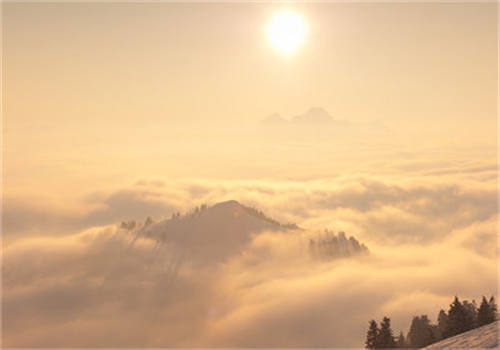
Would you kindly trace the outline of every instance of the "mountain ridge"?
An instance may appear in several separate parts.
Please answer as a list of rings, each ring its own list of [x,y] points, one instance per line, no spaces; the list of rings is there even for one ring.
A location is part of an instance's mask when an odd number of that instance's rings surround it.
[[[294,116],[290,119],[286,119],[282,117],[279,113],[274,113],[270,115],[262,121],[263,124],[279,126],[308,125],[312,126],[316,125],[320,125],[324,126],[326,125],[335,126],[346,127],[350,126],[350,122],[344,119],[337,119],[328,113],[324,108],[320,107],[311,107],[306,111],[300,114]]]
[[[135,233],[137,237],[144,236],[154,239],[160,244],[164,244],[187,253],[199,263],[214,262],[219,262],[239,252],[252,241],[255,236],[263,232],[290,233],[296,233],[310,237],[309,252],[314,258],[327,259],[345,257],[361,254],[368,253],[368,248],[353,237],[346,237],[345,232],[339,232],[336,236],[332,231],[326,230],[321,234],[315,234],[300,227],[294,223],[288,223],[284,224],[268,216],[256,208],[244,205],[235,200],[228,200],[209,206],[205,205],[197,206],[186,214],[174,213],[170,219],[166,219],[156,222],[149,218],[142,224],[138,225],[134,222],[122,223],[121,228]]]

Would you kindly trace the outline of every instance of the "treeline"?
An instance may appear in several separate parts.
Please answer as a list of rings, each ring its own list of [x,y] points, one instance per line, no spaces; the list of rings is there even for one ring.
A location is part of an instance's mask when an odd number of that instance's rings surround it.
[[[433,343],[493,322],[497,319],[497,306],[493,296],[488,300],[483,296],[479,309],[474,299],[471,303],[465,300],[462,303],[457,296],[450,305],[448,312],[441,309],[437,318],[437,324],[432,324],[427,315],[414,316],[408,333],[406,338],[402,331],[397,338],[393,335],[389,317],[384,317],[379,326],[375,320],[370,320],[365,343],[365,348],[370,349],[405,348],[421,348]]]
[[[334,232],[327,229],[323,235],[318,235],[317,239],[310,239],[309,244],[310,251],[313,256],[318,258],[327,260],[333,257],[336,258],[350,256],[369,252],[368,248],[363,244],[358,242],[355,238],[351,236],[348,239],[345,232],[341,231],[336,234]]]
[[[285,229],[298,229],[298,226],[294,223],[281,224],[281,223],[265,215],[262,211],[257,209],[253,207],[249,207],[241,204],[239,204],[242,208],[244,210],[250,215],[274,225],[279,226]],[[208,209],[212,208],[205,204],[195,207],[182,216],[180,212],[175,212],[172,214],[171,219],[178,219],[182,217],[196,217],[200,215]]]
[[[298,229],[298,226],[294,223],[289,223],[283,224],[273,219],[266,215],[260,210],[259,210],[254,207],[250,207],[242,205],[241,204],[242,207],[248,214],[267,222],[271,224],[279,226],[285,229],[289,229],[293,230]]]
[[[194,217],[198,216],[203,212],[208,209],[208,206],[205,204],[200,205],[202,206],[197,206],[192,209],[183,215],[183,216],[188,217]],[[173,214],[172,212],[171,220],[180,218],[182,216],[180,212],[174,212]]]

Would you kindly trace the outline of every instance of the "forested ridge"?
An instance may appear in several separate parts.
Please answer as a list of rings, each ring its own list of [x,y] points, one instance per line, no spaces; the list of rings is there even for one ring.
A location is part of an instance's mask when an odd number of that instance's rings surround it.
[[[428,345],[484,325],[494,322],[498,318],[497,305],[493,296],[488,300],[484,295],[478,308],[474,299],[471,303],[465,299],[462,303],[456,295],[454,299],[450,305],[448,311],[440,309],[435,325],[431,322],[427,315],[414,316],[411,323],[409,330],[406,337],[401,330],[398,337],[395,337],[391,328],[391,322],[389,317],[384,317],[379,325],[374,319],[370,321],[366,336],[365,344],[365,348],[370,349],[405,348],[421,348]]]

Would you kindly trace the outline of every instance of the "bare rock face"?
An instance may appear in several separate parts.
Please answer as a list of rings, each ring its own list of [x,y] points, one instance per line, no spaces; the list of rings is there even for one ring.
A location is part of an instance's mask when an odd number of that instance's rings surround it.
[[[443,340],[425,347],[424,349],[484,349],[499,348],[500,344],[499,339],[499,332],[500,320],[492,323]]]

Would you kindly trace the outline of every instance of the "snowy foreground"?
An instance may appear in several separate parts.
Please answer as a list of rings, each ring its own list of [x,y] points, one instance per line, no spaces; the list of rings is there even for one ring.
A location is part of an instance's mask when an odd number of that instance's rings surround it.
[[[500,321],[497,321],[490,324],[469,331],[443,340],[428,346],[424,349],[462,349],[495,348],[499,348],[499,331]]]

